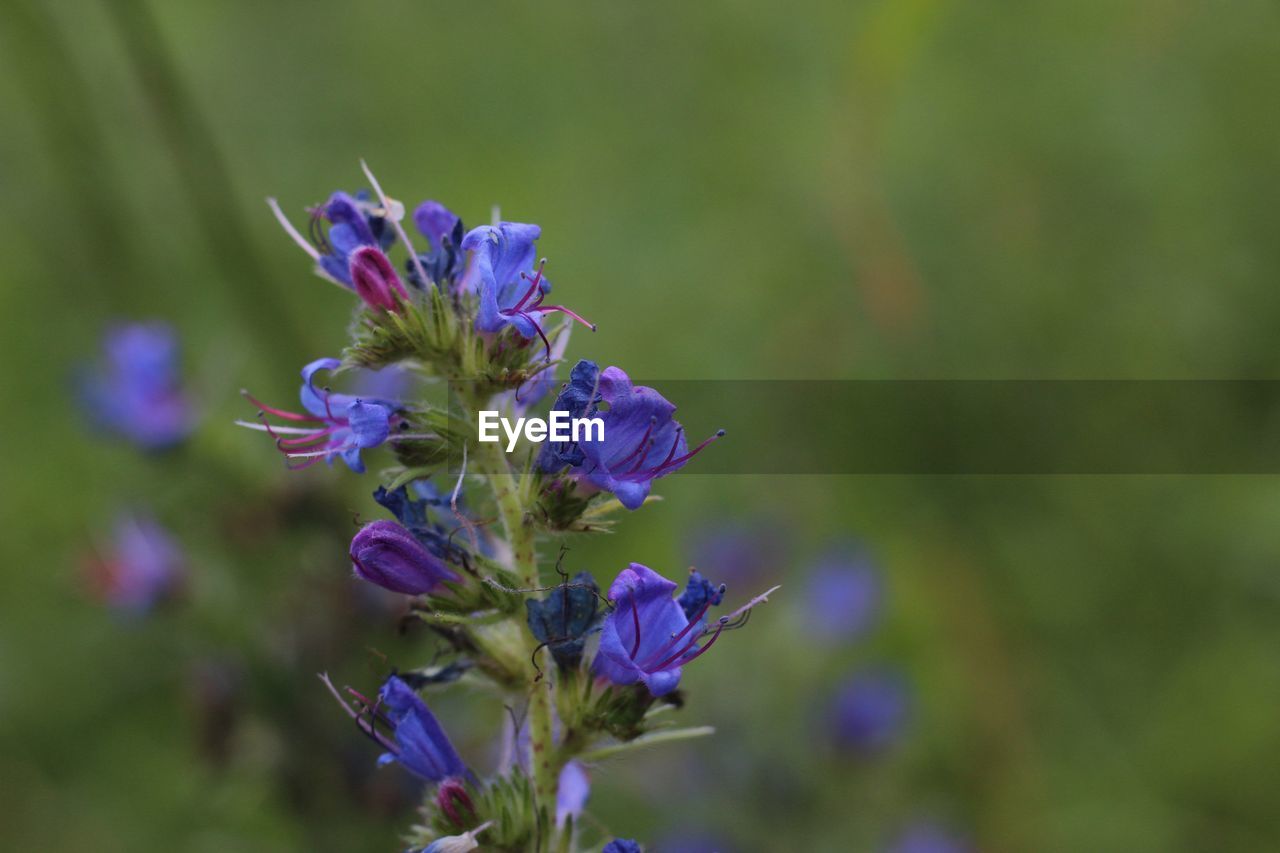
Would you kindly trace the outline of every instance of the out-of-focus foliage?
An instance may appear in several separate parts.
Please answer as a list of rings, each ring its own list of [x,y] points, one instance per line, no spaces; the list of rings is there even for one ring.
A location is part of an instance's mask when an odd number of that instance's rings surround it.
[[[237,389],[287,401],[302,363],[336,352],[351,298],[314,277],[260,200],[273,194],[292,210],[361,183],[356,159],[366,157],[394,196],[439,198],[475,223],[497,202],[510,219],[539,221],[551,276],[608,335],[577,334],[570,351],[653,378],[1273,377],[1280,368],[1280,111],[1280,10],[1262,0],[1008,3],[912,0],[794,5],[758,2],[540,4],[67,2],[14,0],[0,17],[0,180],[0,397],[7,454],[0,479],[0,837],[6,850],[392,850],[416,793],[332,707],[313,675],[322,667],[368,683],[407,643],[385,601],[355,594],[344,557],[355,517],[378,517],[374,502],[344,470],[286,473],[269,443],[230,424],[251,413]],[[717,737],[598,767],[591,810],[616,831],[670,849],[694,834],[721,850],[874,850],[918,820],[934,820],[982,850],[1273,850],[1280,842],[1280,667],[1280,486],[1271,478],[700,477],[694,468],[655,489],[673,499],[644,508],[613,536],[570,540],[564,568],[609,576],[634,559],[676,576],[706,525],[728,520],[786,532],[786,544],[750,573],[784,590],[687,677],[693,701],[682,719],[719,727]],[[73,372],[114,318],[166,318],[178,328],[201,424],[185,447],[151,458],[96,432],[73,406]],[[184,594],[146,619],[114,616],[89,596],[79,567],[125,506],[149,507],[187,551]],[[831,543],[858,536],[884,573],[882,611],[871,630],[844,645],[819,641],[803,605],[806,573]],[[899,740],[871,753],[833,746],[826,704],[857,671],[888,666],[909,679],[909,707]],[[453,695],[436,706],[470,762],[486,762],[498,724]],[[729,578],[731,605],[757,589]]]

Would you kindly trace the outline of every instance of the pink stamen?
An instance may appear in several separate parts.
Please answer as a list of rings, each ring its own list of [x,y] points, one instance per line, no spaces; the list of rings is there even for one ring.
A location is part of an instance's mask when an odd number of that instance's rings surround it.
[[[649,424],[637,447],[626,457],[616,464],[620,467],[630,461],[643,451],[647,449],[649,439],[656,422],[656,417],[651,417]],[[643,461],[643,455],[641,455],[641,461]]]
[[[667,468],[682,464],[695,456],[711,443],[725,434],[723,429],[714,434],[703,441],[691,451],[677,458],[664,463],[653,470],[653,474],[657,475]]]
[[[684,658],[688,651],[697,641],[698,637],[694,637],[686,647],[649,671],[659,671],[666,668],[679,659],[682,666],[691,662],[709,650],[723,631],[726,621],[722,619],[710,640],[689,657]]]
[[[597,331],[597,325],[587,320],[572,310],[560,305],[552,305],[542,306],[539,301],[538,311],[547,312],[558,312],[563,313],[592,330]]]
[[[256,407],[263,411],[271,414],[283,419],[292,421],[313,422],[319,422],[321,419],[310,416],[293,413],[265,405],[243,389],[241,392],[244,397]]]
[[[703,617],[711,605],[708,600],[702,607],[680,632],[674,634],[670,640],[659,649],[649,656],[644,663],[639,664],[642,669],[645,669],[648,663],[659,657],[668,653]]]

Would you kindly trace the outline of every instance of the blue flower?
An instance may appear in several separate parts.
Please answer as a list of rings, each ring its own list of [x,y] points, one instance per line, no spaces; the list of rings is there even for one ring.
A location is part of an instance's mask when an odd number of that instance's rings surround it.
[[[846,642],[862,636],[872,627],[882,608],[884,594],[881,574],[865,550],[856,546],[841,546],[830,550],[819,560],[808,578],[802,605],[813,636],[828,643]]]
[[[544,314],[562,312],[594,330],[595,326],[563,306],[542,304],[552,285],[543,276],[542,264],[534,271],[535,242],[540,236],[540,226],[530,224],[502,222],[495,226],[481,226],[470,231],[463,238],[461,248],[470,255],[470,261],[462,282],[463,289],[478,294],[479,304],[475,325],[477,332],[496,333],[512,325],[523,338],[541,337],[550,355],[550,345],[542,328]]]
[[[117,520],[110,551],[90,560],[87,567],[87,580],[93,593],[110,607],[131,615],[141,615],[153,609],[158,603],[174,594],[184,582],[186,573],[185,559],[177,545],[164,529],[149,515],[121,515]]]
[[[395,236],[387,221],[370,203],[366,192],[360,192],[355,197],[339,191],[332,194],[327,202],[313,211],[312,224],[313,238],[322,251],[317,261],[321,268],[332,277],[349,288],[353,285],[350,269],[350,257],[355,250],[363,246],[385,250],[394,242]],[[327,239],[319,234],[319,219],[328,220],[331,224],[327,232]]]
[[[351,543],[349,553],[355,574],[362,579],[389,590],[410,595],[427,594],[439,588],[442,584],[461,581],[461,577],[447,566],[441,557],[424,546],[414,534],[394,521],[380,520],[366,525],[358,531]]]
[[[178,367],[178,342],[173,329],[165,323],[133,323],[110,328],[103,339],[103,358],[97,370],[80,377],[79,388],[82,401],[98,425],[146,450],[157,450],[170,447],[184,440],[192,430],[196,420],[191,403],[182,387]]]
[[[380,706],[393,730],[394,744],[388,744],[388,751],[379,758],[379,766],[396,761],[419,777],[431,782],[438,783],[450,778],[462,778],[468,775],[467,769],[434,716],[417,693],[397,677],[391,676],[379,691]]]
[[[426,273],[437,286],[452,292],[464,271],[465,257],[462,247],[464,228],[462,220],[445,206],[434,200],[426,200],[415,209],[413,216],[416,227],[429,241],[430,250],[427,254],[419,253],[419,259]],[[418,281],[415,266],[411,260],[407,267],[412,282],[422,288],[425,284]]]
[[[330,464],[339,457],[356,473],[364,473],[365,467],[359,451],[377,446],[388,440],[392,427],[400,422],[397,412],[399,404],[393,401],[366,399],[315,388],[314,377],[320,371],[333,371],[341,365],[339,359],[321,358],[303,367],[300,399],[306,415],[290,412],[267,406],[246,393],[246,397],[263,412],[262,423],[257,424],[238,421],[241,426],[266,431],[276,440],[277,447],[289,458],[303,461],[293,467],[306,467],[323,459]],[[295,426],[272,426],[265,418],[267,413]]]
[[[603,440],[581,441],[583,475],[590,484],[614,494],[625,508],[634,510],[642,505],[649,494],[653,481],[676,471],[714,440],[724,434],[722,429],[689,451],[682,425],[673,418],[676,407],[650,387],[633,385],[621,368],[611,367],[600,373],[598,383],[600,397],[609,407],[607,411],[595,415],[603,420]]]
[[[900,672],[876,669],[858,673],[848,680],[838,689],[830,708],[830,731],[835,741],[840,745],[865,753],[879,752],[896,741],[902,732],[908,717],[910,701],[906,679]]]
[[[678,687],[682,666],[697,658],[712,646],[723,629],[726,619],[721,619],[705,645],[697,644],[709,631],[703,618],[711,602],[707,602],[690,618],[672,596],[678,586],[640,563],[632,563],[629,568],[622,571],[611,586],[608,597],[615,607],[604,620],[599,648],[593,663],[593,673],[619,686],[643,682],[654,696],[664,696]]]
[[[600,853],[643,853],[643,849],[637,841],[629,839],[614,839],[607,844]]]

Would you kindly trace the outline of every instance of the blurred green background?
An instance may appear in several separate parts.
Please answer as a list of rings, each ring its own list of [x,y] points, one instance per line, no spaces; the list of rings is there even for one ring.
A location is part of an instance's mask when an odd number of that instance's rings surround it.
[[[261,201],[273,194],[296,216],[336,188],[359,188],[362,156],[398,199],[440,198],[475,224],[497,203],[509,219],[540,222],[558,293],[601,327],[570,350],[648,378],[1272,378],[1280,374],[1280,110],[1280,9],[1264,1],[979,2],[670,3],[190,2],[8,0],[0,6],[0,390],[7,458],[0,476],[0,845],[9,850],[390,851],[412,816],[412,789],[395,768],[373,773],[373,753],[314,682],[320,668],[367,688],[390,661],[415,663],[415,645],[382,610],[353,601],[344,554],[356,514],[373,517],[372,479],[321,469],[289,475],[268,443],[230,424],[250,412],[236,390],[291,402],[301,363],[340,351],[351,299],[312,277]],[[1259,851],[1280,849],[1280,487],[1271,477],[698,477],[696,464],[659,486],[666,501],[629,517],[614,536],[572,541],[566,565],[608,578],[633,559],[678,576],[692,561],[687,544],[706,523],[764,518],[790,533],[770,576],[785,593],[688,673],[684,722],[719,726],[715,739],[598,768],[591,810],[616,832],[652,841],[698,831],[723,850],[870,850],[922,815],[983,851]],[[111,318],[168,318],[182,333],[186,377],[201,398],[203,425],[187,448],[154,460],[93,435],[72,403],[69,378]],[[187,599],[144,621],[122,622],[84,595],[77,563],[121,505],[150,505],[191,555]],[[802,594],[806,569],[827,544],[851,535],[869,546],[885,574],[886,601],[875,632],[834,649],[814,645]],[[812,713],[848,673],[867,663],[898,666],[912,681],[913,711],[898,743],[871,758],[826,747]],[[437,708],[470,759],[484,767],[497,710],[449,693]]]

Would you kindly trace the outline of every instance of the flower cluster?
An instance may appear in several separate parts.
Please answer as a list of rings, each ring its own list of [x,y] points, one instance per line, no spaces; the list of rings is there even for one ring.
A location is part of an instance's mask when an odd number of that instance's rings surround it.
[[[467,230],[459,216],[437,201],[424,201],[411,211],[385,194],[366,168],[371,192],[336,192],[310,210],[306,237],[273,200],[269,203],[286,232],[313,259],[315,274],[355,294],[355,321],[343,357],[314,360],[302,369],[301,412],[269,406],[246,394],[260,414],[240,424],[269,435],[293,468],[341,459],[356,474],[366,471],[365,452],[385,447],[391,454],[374,497],[390,516],[365,522],[350,541],[349,556],[354,578],[411,598],[411,610],[443,645],[429,668],[402,666],[388,673],[373,698],[324,682],[363,734],[381,747],[380,764],[395,763],[428,784],[422,820],[406,839],[414,851],[581,849],[639,851],[638,842],[598,836],[583,819],[596,760],[647,743],[646,734],[672,740],[706,734],[706,729],[667,729],[655,714],[680,703],[682,672],[767,599],[768,592],[717,618],[710,614],[726,600],[727,588],[692,571],[683,588],[649,567],[630,562],[603,591],[590,571],[545,571],[537,552],[552,537],[608,528],[616,511],[640,509],[657,481],[683,467],[723,432],[691,446],[670,402],[654,389],[635,384],[622,369],[579,360],[555,396],[554,409],[603,420],[603,438],[520,448],[514,453],[477,440],[476,413],[494,409],[523,414],[552,394],[574,324],[596,328],[564,304],[551,303],[546,260],[537,258],[538,225],[501,220]],[[490,774],[463,760],[423,695],[458,681],[486,685],[503,696],[521,722],[504,733],[507,755]],[[336,392],[318,382],[318,375],[396,367],[446,383],[447,399]]]

